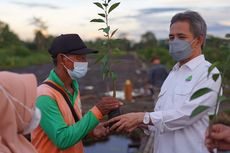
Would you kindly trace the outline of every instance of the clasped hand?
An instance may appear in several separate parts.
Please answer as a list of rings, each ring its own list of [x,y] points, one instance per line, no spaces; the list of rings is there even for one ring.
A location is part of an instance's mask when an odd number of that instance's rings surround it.
[[[116,132],[126,132],[130,133],[131,132],[141,125],[143,120],[144,114],[145,113],[141,112],[139,113],[130,113],[122,115],[116,117],[111,119],[105,123],[105,126],[111,126],[110,131],[111,132],[115,131]]]

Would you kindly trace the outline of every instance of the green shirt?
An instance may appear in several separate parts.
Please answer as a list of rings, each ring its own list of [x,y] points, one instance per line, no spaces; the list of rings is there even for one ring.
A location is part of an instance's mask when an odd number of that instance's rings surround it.
[[[42,117],[40,123],[41,128],[42,128],[52,142],[60,149],[66,149],[74,145],[80,141],[92,130],[98,125],[99,121],[96,117],[93,112],[90,111],[85,114],[79,121],[74,124],[70,126],[66,124],[57,104],[55,100],[48,96],[39,96],[36,101],[36,105],[41,111]],[[52,70],[49,75],[48,79],[53,81],[63,88],[66,92],[68,95],[73,106],[78,94],[78,89],[79,87],[77,81],[72,82],[74,90],[74,94],[72,95],[64,86],[64,84],[56,74],[54,70]]]

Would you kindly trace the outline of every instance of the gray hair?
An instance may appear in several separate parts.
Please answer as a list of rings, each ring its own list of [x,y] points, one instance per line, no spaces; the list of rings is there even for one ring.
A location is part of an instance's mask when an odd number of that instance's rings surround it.
[[[197,12],[188,10],[189,11],[187,11],[180,13],[177,14],[172,17],[170,26],[171,28],[172,24],[178,21],[188,21],[190,25],[190,30],[193,34],[195,38],[200,37],[198,36],[203,36],[204,40],[203,39],[203,43],[201,47],[203,48],[205,44],[206,40],[207,26],[204,20],[201,15]]]

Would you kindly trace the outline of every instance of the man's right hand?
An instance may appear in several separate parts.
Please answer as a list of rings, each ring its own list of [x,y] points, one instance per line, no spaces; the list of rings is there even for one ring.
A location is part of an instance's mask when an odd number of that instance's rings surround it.
[[[118,108],[122,105],[124,104],[122,103],[116,99],[112,97],[103,97],[96,105],[96,106],[100,111],[102,114],[103,115],[105,115],[109,113],[109,112]]]
[[[208,128],[206,132],[205,143],[209,151],[211,151],[215,148],[222,150],[230,150],[230,127],[226,126],[222,124],[215,124]]]

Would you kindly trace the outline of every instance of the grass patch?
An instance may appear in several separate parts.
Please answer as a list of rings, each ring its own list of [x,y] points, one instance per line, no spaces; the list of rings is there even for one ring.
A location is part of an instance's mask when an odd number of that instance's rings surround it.
[[[18,55],[12,54],[8,52],[9,53],[4,52],[0,52],[0,69],[9,69],[13,68],[24,67],[32,65],[48,63],[52,60],[51,59],[50,55],[46,52],[32,52],[26,53],[22,55]]]

